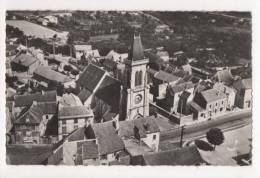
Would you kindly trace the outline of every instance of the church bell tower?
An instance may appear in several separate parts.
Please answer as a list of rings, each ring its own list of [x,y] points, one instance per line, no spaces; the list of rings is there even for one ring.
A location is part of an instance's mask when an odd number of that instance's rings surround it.
[[[125,62],[124,84],[123,85],[123,95],[124,101],[122,105],[125,119],[128,120],[134,119],[140,117],[144,117],[149,116],[149,85],[147,85],[147,71],[146,71],[149,60],[148,58],[145,58],[143,48],[141,41],[140,35],[136,36],[134,34],[134,38],[128,55],[128,59]]]

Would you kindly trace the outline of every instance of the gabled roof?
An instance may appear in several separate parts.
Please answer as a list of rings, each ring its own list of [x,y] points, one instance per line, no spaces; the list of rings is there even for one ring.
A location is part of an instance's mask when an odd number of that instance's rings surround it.
[[[113,121],[109,121],[107,122],[94,124],[93,127],[94,133],[97,140],[99,152],[100,155],[102,155],[116,152],[124,149],[124,144],[120,137],[117,134],[115,129],[113,125]]]
[[[179,77],[176,76],[161,70],[159,72],[155,73],[154,78],[155,78],[164,82],[170,82],[168,83],[173,82],[179,80]]]
[[[119,133],[120,137],[124,137],[129,138],[135,135],[135,128],[137,128],[139,132],[139,134],[141,138],[145,138],[147,133],[148,134],[153,133],[160,132],[159,128],[160,127],[156,124],[155,119],[152,115],[151,117],[140,118],[132,120],[123,121],[119,122]]]
[[[117,63],[114,61],[110,59],[105,59],[103,63],[101,64],[105,65],[103,66],[109,69],[110,70],[115,70],[117,67]]]
[[[94,91],[94,90],[97,86],[99,82],[105,74],[105,70],[104,70],[97,66],[93,64],[89,64],[84,71],[80,76],[78,80],[77,79],[77,84],[78,84],[83,87],[87,89],[92,92]]]
[[[189,89],[194,87],[194,84],[191,82],[187,82],[179,84],[173,86],[169,86],[168,88],[171,95],[173,96],[177,93],[184,91],[185,89]]]
[[[42,80],[38,78],[38,76],[42,76],[41,77],[46,79],[50,81],[54,81],[64,83],[70,81],[71,79],[67,76],[53,70],[49,67],[48,66],[46,67],[41,67],[37,68],[34,72],[34,74],[33,78],[37,80]]]
[[[16,124],[38,124],[41,122],[42,118],[42,116],[46,114],[50,114],[54,115],[55,114],[57,110],[56,107],[57,107],[56,103],[35,103],[37,104],[32,104],[32,105],[26,112],[22,113],[21,114],[14,122]]]
[[[67,106],[59,108],[59,119],[66,119],[82,117],[86,117],[93,116],[93,113],[92,112],[88,107],[84,106]]]
[[[82,103],[83,103],[90,97],[88,96],[92,96],[90,95],[93,93],[88,90],[84,88],[83,88],[78,95],[78,96]]]
[[[129,60],[134,61],[143,60],[144,58],[144,54],[143,47],[141,42],[141,38],[140,35],[138,36],[134,36],[133,42],[132,42],[128,57]]]
[[[34,102],[32,101],[37,101],[38,103],[43,102],[56,102],[57,91],[46,91],[44,94],[40,93],[28,94],[22,95],[18,95],[14,96],[14,99],[15,107],[20,107],[29,106]]]
[[[236,90],[245,89],[252,89],[252,79],[250,78],[246,79],[242,79],[237,81],[233,84],[234,88],[238,89]]]
[[[226,98],[226,95],[222,92],[219,91],[215,89],[211,89],[207,90],[203,91],[202,90],[201,95],[207,103],[214,102],[212,101],[217,101],[217,100]]]
[[[95,94],[96,98],[103,101],[105,103],[109,105],[114,112],[117,112],[119,107],[120,92],[121,88],[120,90],[121,83],[117,80],[116,79],[109,76],[105,76],[105,77],[98,88]]]
[[[23,53],[15,57],[12,61],[12,62],[22,65],[26,67],[28,67],[37,61],[38,59],[32,56],[25,54],[23,54]]]
[[[186,166],[194,165],[198,165],[204,163],[205,163],[195,145],[190,147],[184,147],[180,149],[171,150],[167,151],[164,151],[156,153],[148,154],[143,156],[145,166],[146,165],[188,165]]]

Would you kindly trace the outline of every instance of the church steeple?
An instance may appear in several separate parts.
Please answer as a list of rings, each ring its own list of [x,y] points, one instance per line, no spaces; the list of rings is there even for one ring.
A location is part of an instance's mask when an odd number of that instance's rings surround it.
[[[125,79],[123,97],[125,99],[121,106],[123,107],[122,111],[121,118],[134,119],[138,117],[145,117],[149,115],[149,85],[147,85],[146,72],[148,62],[149,64],[149,59],[145,57],[143,47],[141,41],[140,35],[134,36],[130,49],[128,58],[125,62]]]
[[[134,35],[134,36],[131,46],[128,57],[129,60],[134,61],[143,60],[144,58],[144,53],[142,44],[140,34],[138,36]]]

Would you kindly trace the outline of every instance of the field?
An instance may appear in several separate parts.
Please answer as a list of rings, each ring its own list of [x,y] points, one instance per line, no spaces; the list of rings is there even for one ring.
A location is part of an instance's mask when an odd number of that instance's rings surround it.
[[[57,34],[59,36],[60,33],[56,31],[50,29],[46,27],[44,27],[40,25],[35,24],[24,20],[7,20],[6,23],[8,25],[19,28],[22,32],[23,31],[26,36],[32,36],[38,38],[44,39],[48,38],[52,38],[53,36],[53,35]]]

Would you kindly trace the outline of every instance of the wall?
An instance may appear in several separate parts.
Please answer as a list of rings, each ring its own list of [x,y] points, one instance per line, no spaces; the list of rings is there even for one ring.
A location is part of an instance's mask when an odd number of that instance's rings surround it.
[[[148,146],[153,150],[157,152],[159,151],[159,146],[160,136],[160,132],[156,132],[156,133],[147,134],[147,137],[141,139],[143,142],[147,144],[147,146]],[[156,135],[156,139],[154,141],[153,136]]]

